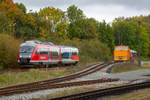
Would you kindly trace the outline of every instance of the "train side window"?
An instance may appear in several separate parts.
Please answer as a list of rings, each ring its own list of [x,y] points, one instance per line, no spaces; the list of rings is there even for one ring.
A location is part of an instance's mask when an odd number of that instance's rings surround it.
[[[74,56],[78,55],[77,52],[72,52],[73,57]]]
[[[40,54],[43,55],[48,55],[48,51],[40,51]]]
[[[47,48],[46,49],[44,48],[44,49],[43,48],[41,49],[41,48],[39,48],[36,50],[36,54],[41,54],[41,55],[48,55],[48,49]],[[43,49],[43,50],[42,49]],[[45,49],[45,50],[44,50]]]
[[[40,49],[38,48],[37,47],[36,54],[40,54]]]
[[[122,50],[128,50],[128,47],[122,47]]]
[[[69,53],[68,52],[64,52],[63,54],[62,52],[62,58],[69,59]]]
[[[36,53],[36,54],[40,54],[40,53],[37,48]]]
[[[56,59],[60,57],[59,56],[58,52],[53,52],[55,51],[51,52],[51,57],[52,59]]]
[[[115,46],[115,50],[121,50],[121,47],[117,46],[116,48]]]

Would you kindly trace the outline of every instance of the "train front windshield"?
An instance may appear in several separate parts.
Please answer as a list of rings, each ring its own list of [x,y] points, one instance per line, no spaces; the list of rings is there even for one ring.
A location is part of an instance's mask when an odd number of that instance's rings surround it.
[[[20,47],[19,50],[20,53],[32,53],[34,49],[34,47],[30,46],[22,46],[24,47]]]
[[[126,46],[117,46],[116,45],[115,50],[119,50],[117,51],[122,50],[127,51],[128,49],[128,47]]]
[[[30,58],[32,55],[34,48],[35,47],[29,46],[23,46],[19,48],[19,54],[20,58]]]

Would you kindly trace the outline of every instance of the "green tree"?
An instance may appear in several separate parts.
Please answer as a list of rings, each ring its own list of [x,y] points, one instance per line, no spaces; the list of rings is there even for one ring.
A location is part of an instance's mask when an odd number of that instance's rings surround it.
[[[20,3],[16,3],[17,7],[25,14],[27,10],[24,4]]]
[[[71,23],[76,21],[76,20],[85,18],[82,10],[77,8],[75,5],[73,5],[68,8],[67,9],[67,15],[70,22]]]
[[[149,49],[150,47],[149,43],[150,45],[149,37],[147,36],[149,36],[147,31],[144,27],[140,26],[139,25],[137,31],[136,36],[137,34],[136,38],[136,42],[138,43],[136,48],[138,52],[139,56],[148,56],[150,51]]]
[[[138,51],[139,54],[143,56],[147,56],[148,55],[149,47],[149,41],[148,34],[144,27],[138,25],[138,23],[125,21],[115,21],[117,22],[113,23],[113,30],[115,38],[115,41],[116,45],[127,45],[132,49]]]
[[[98,26],[98,37],[101,42],[107,44],[108,46],[109,47],[110,47],[113,54],[114,41],[114,37],[112,29],[112,27],[104,21],[102,22],[100,22]]]
[[[68,34],[67,31],[68,27],[68,23],[64,21],[65,22],[58,23],[56,28],[56,32],[59,36],[59,37],[64,39],[68,38]]]
[[[97,33],[96,28],[93,22],[88,19],[79,19],[74,22],[70,23],[68,30],[68,35],[70,39],[74,38],[85,39],[92,39],[97,37]]]
[[[93,22],[95,27],[96,27],[98,33],[99,26],[100,24],[99,25],[100,22],[93,18],[89,18],[90,21]]]

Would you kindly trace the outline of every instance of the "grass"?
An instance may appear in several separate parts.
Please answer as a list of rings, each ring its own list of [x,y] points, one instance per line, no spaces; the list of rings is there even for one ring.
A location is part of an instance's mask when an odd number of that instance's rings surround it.
[[[150,61],[144,61],[144,65],[140,68],[145,69],[150,69]]]
[[[150,69],[150,61],[144,61],[143,64],[144,62],[143,66],[139,66],[138,64],[130,63],[126,63],[114,65],[114,67],[112,69],[111,73],[118,73],[130,71],[141,69]]]
[[[113,67],[111,73],[118,73],[130,71],[141,69],[141,67],[136,64],[130,63],[124,63],[122,64],[113,65],[115,66]]]
[[[150,89],[144,89],[142,90],[135,91],[127,94],[119,95],[121,96],[112,97],[106,100],[150,100]]]
[[[46,70],[45,68],[41,69],[31,69],[25,72],[8,72],[1,74],[0,75],[0,87],[3,87],[8,86],[21,84],[26,83],[40,81],[44,80],[51,79],[62,76],[65,76],[73,73],[83,69],[88,65],[88,63],[84,64],[86,63],[82,64],[78,64],[77,66],[72,67],[72,66],[56,67],[50,68]]]
[[[25,83],[39,81],[49,79],[55,78],[56,77],[68,75],[69,73],[68,74],[66,70],[68,70],[64,68],[63,70],[61,67],[61,71],[59,68],[54,68],[50,70],[45,71],[47,70],[32,69],[28,70],[30,71],[24,72],[12,72],[14,73],[10,72],[6,73],[0,75],[0,87],[2,87],[7,86],[20,84]]]

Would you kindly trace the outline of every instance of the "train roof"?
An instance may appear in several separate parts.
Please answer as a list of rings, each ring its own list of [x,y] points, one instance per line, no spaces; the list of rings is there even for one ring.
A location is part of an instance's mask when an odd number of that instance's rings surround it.
[[[32,43],[29,42],[24,42],[26,43],[22,43],[20,46],[20,47],[25,46],[32,46],[34,47],[38,44],[34,43],[30,42]]]
[[[59,47],[70,48],[77,48],[75,47],[69,46],[59,45],[55,45]]]
[[[78,48],[70,46],[59,45],[55,45],[51,42],[42,42],[38,40],[31,40],[27,41],[21,44],[20,47],[25,46],[29,46],[36,47],[36,46],[40,47],[44,47],[49,46],[47,47],[51,46],[49,47],[59,48],[63,48],[60,50],[65,51],[71,51],[69,50],[73,51],[77,51],[78,53]]]
[[[117,45],[114,47],[124,47],[122,46],[127,47],[128,47],[128,45]]]
[[[48,45],[53,46],[55,45],[51,42],[42,42],[38,40],[28,40],[30,41],[26,41],[26,42],[21,44],[20,46],[33,46],[34,47],[39,44],[42,45]]]
[[[49,45],[53,46],[55,45],[51,42],[42,42],[41,44],[45,45]]]
[[[38,40],[27,40],[29,41],[25,41],[25,43],[31,43],[40,44],[42,42]]]
[[[136,55],[137,51],[134,50],[130,50],[131,53],[135,53]]]

